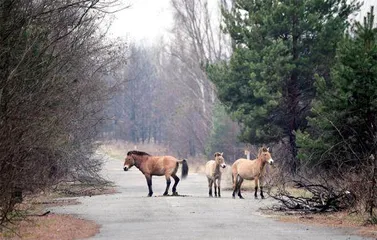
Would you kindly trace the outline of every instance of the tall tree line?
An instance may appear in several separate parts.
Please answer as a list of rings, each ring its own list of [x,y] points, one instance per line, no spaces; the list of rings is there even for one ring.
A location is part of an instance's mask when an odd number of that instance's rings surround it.
[[[212,152],[221,151],[233,155],[237,152],[243,152],[228,144],[226,149],[218,149],[214,146],[225,146],[220,144],[209,143],[211,138],[221,136],[220,132],[215,134],[213,130],[214,121],[229,121],[234,126],[222,134],[229,137],[228,142],[237,142],[236,133],[238,131],[237,124],[232,122],[221,107],[216,95],[215,87],[209,80],[205,71],[205,65],[229,57],[230,51],[229,39],[220,31],[220,14],[212,14],[208,0],[196,1],[192,0],[176,1],[171,1],[174,16],[174,24],[168,39],[156,40],[160,43],[153,46],[135,46],[130,49],[129,65],[124,76],[130,80],[126,85],[121,96],[117,97],[113,109],[115,118],[113,123],[123,130],[113,132],[118,138],[133,142],[151,142],[161,143],[180,156],[199,156],[205,154],[212,156]],[[142,133],[147,134],[147,138],[141,137]],[[219,4],[214,9],[220,10]],[[214,111],[219,112],[214,118]],[[216,1],[216,5],[221,3]]]
[[[349,199],[353,199],[351,205],[369,214],[368,222],[375,223],[375,216],[377,186],[376,127],[376,67],[377,31],[373,6],[361,22],[350,24],[351,15],[359,9],[360,5],[355,1],[260,1],[238,0],[230,11],[223,10],[225,29],[233,38],[233,53],[230,60],[207,66],[208,75],[217,87],[220,100],[225,104],[227,111],[242,123],[243,130],[241,136],[244,141],[251,143],[265,143],[280,142],[286,145],[290,155],[281,158],[281,165],[293,174],[295,186],[303,187],[310,191],[310,187],[318,187],[315,191],[329,198],[321,202],[313,198],[307,201],[314,201],[318,206],[326,202],[323,206],[338,209],[350,204]],[[284,189],[281,200],[286,203],[291,202],[294,196],[287,196]],[[300,198],[296,203],[293,199],[293,209],[303,202]]]
[[[294,173],[299,166],[297,151],[296,132],[300,129],[305,129],[307,125],[306,118],[310,112],[311,102],[315,93],[313,86],[314,75],[317,74],[329,80],[331,66],[333,66],[336,47],[346,29],[348,16],[358,7],[354,2],[349,4],[344,0],[318,1],[263,1],[237,0],[231,10],[223,10],[225,30],[231,37],[233,41],[233,53],[230,61],[209,65],[207,69],[210,78],[215,84],[218,90],[218,97],[226,106],[229,112],[242,123],[243,128],[241,138],[246,142],[257,144],[279,142],[286,146],[289,154],[285,158],[285,167]]]
[[[105,17],[107,9],[115,2],[85,0],[55,1],[3,0],[0,5],[0,156],[0,225],[8,221],[15,202],[14,193],[22,191],[23,194],[28,194],[55,184],[63,178],[86,180],[99,180],[98,173],[102,162],[93,158],[94,144],[104,118],[103,112],[112,87],[104,79],[104,75],[110,75],[114,66],[119,63],[117,53],[121,49],[105,39],[105,30],[99,26]]]

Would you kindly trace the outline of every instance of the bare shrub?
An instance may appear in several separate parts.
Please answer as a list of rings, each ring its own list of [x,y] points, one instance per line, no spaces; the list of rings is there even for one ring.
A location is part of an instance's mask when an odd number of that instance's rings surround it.
[[[52,1],[4,0],[0,5],[0,152],[0,226],[9,221],[13,215],[9,214],[22,196],[50,186],[64,179],[70,179],[84,181],[102,181],[97,174],[101,165],[101,160],[93,158],[95,147],[94,141],[103,120],[103,110],[114,86],[105,81],[104,75],[110,75],[111,70],[120,62],[115,60],[120,49],[113,43],[105,41],[105,30],[101,30],[100,23],[104,20],[106,9],[116,1],[102,1],[94,0]]]

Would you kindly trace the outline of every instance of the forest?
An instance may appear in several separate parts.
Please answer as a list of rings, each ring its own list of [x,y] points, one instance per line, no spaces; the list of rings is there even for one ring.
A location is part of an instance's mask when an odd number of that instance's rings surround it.
[[[358,1],[334,0],[323,1],[277,0],[170,0],[174,23],[167,38],[162,37],[155,44],[147,45],[107,38],[107,30],[111,24],[110,14],[119,11],[126,13],[130,5],[114,0],[65,0],[53,1],[4,0],[0,4],[0,225],[5,224],[18,201],[17,193],[30,194],[64,181],[98,182],[104,180],[98,175],[103,161],[94,153],[102,141],[116,140],[131,143],[151,143],[166,147],[171,155],[201,163],[212,156],[214,152],[223,152],[230,164],[238,158],[244,157],[245,150],[253,150],[262,145],[270,146],[277,162],[276,185],[279,181],[278,191],[271,194],[288,208],[302,206],[315,211],[352,207],[368,215],[370,222],[377,223],[376,205],[377,201],[377,22],[373,6],[369,6],[364,16],[354,18],[365,6]],[[285,183],[312,192],[310,199],[292,198],[285,188]],[[357,200],[345,206],[350,197]]]

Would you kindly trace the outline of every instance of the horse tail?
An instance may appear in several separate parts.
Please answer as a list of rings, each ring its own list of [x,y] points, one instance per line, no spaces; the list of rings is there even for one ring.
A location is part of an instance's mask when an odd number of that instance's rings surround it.
[[[184,159],[179,163],[182,163],[182,173],[181,178],[184,179],[187,177],[189,169],[187,162],[187,161],[188,160]]]

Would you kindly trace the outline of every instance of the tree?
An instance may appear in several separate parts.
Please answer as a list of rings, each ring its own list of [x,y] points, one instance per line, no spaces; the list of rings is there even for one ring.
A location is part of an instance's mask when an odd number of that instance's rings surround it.
[[[244,148],[243,147],[238,140],[239,130],[239,126],[236,122],[232,121],[228,114],[226,112],[224,107],[219,102],[215,107],[213,113],[213,127],[211,133],[207,142],[206,151],[207,157],[212,158],[214,152],[220,151],[224,153],[224,156],[227,162],[230,162],[231,160],[235,160],[241,157],[244,157],[243,152]]]
[[[287,145],[290,155],[286,157],[287,168],[294,173],[298,167],[296,139],[296,131],[306,127],[306,120],[310,107],[310,102],[314,94],[313,84],[314,74],[318,74],[328,80],[330,70],[335,54],[336,46],[342,35],[347,25],[347,17],[358,7],[353,3],[347,5],[346,0],[316,1],[279,1],[273,0],[263,1],[237,0],[230,11],[223,10],[225,29],[230,35],[233,40],[233,54],[230,61],[207,67],[210,78],[216,85],[219,99],[226,105],[228,110],[243,126],[241,137],[243,141],[253,144],[269,143],[281,141]]]
[[[122,72],[121,76],[126,82],[113,98],[107,110],[113,121],[109,121],[104,130],[109,134],[108,138],[118,139],[122,139],[133,142],[153,142],[161,141],[160,137],[161,127],[161,115],[159,112],[159,108],[156,103],[160,94],[160,90],[159,86],[160,82],[157,76],[156,64],[152,63],[154,59],[153,55],[157,51],[152,47],[148,48],[144,46],[131,45],[129,48],[128,66],[122,66],[122,69],[117,71]]]
[[[317,93],[313,106],[313,115],[309,120],[309,128],[304,132],[299,134],[300,158],[311,166],[315,165],[332,173],[345,174],[343,178],[356,174],[360,179],[360,188],[364,189],[363,193],[359,195],[359,200],[365,199],[367,211],[373,216],[373,209],[376,205],[375,198],[377,187],[376,183],[377,179],[377,92],[377,30],[375,26],[373,7],[365,18],[363,24],[357,22],[340,44],[337,52],[336,63],[331,72],[331,77],[327,82],[325,78],[318,77],[315,84]]]
[[[100,25],[106,14],[107,7],[111,7],[113,2],[93,0],[52,1],[6,0],[0,2],[0,226],[9,220],[9,214],[15,207],[14,193],[22,190],[24,194],[29,194],[49,187],[64,179],[87,181],[100,181],[99,173],[101,161],[92,157],[96,148],[95,140],[104,119],[103,110],[113,86],[104,81],[104,75],[110,75],[112,70],[119,62],[117,59],[118,45],[105,41],[105,30]]]

